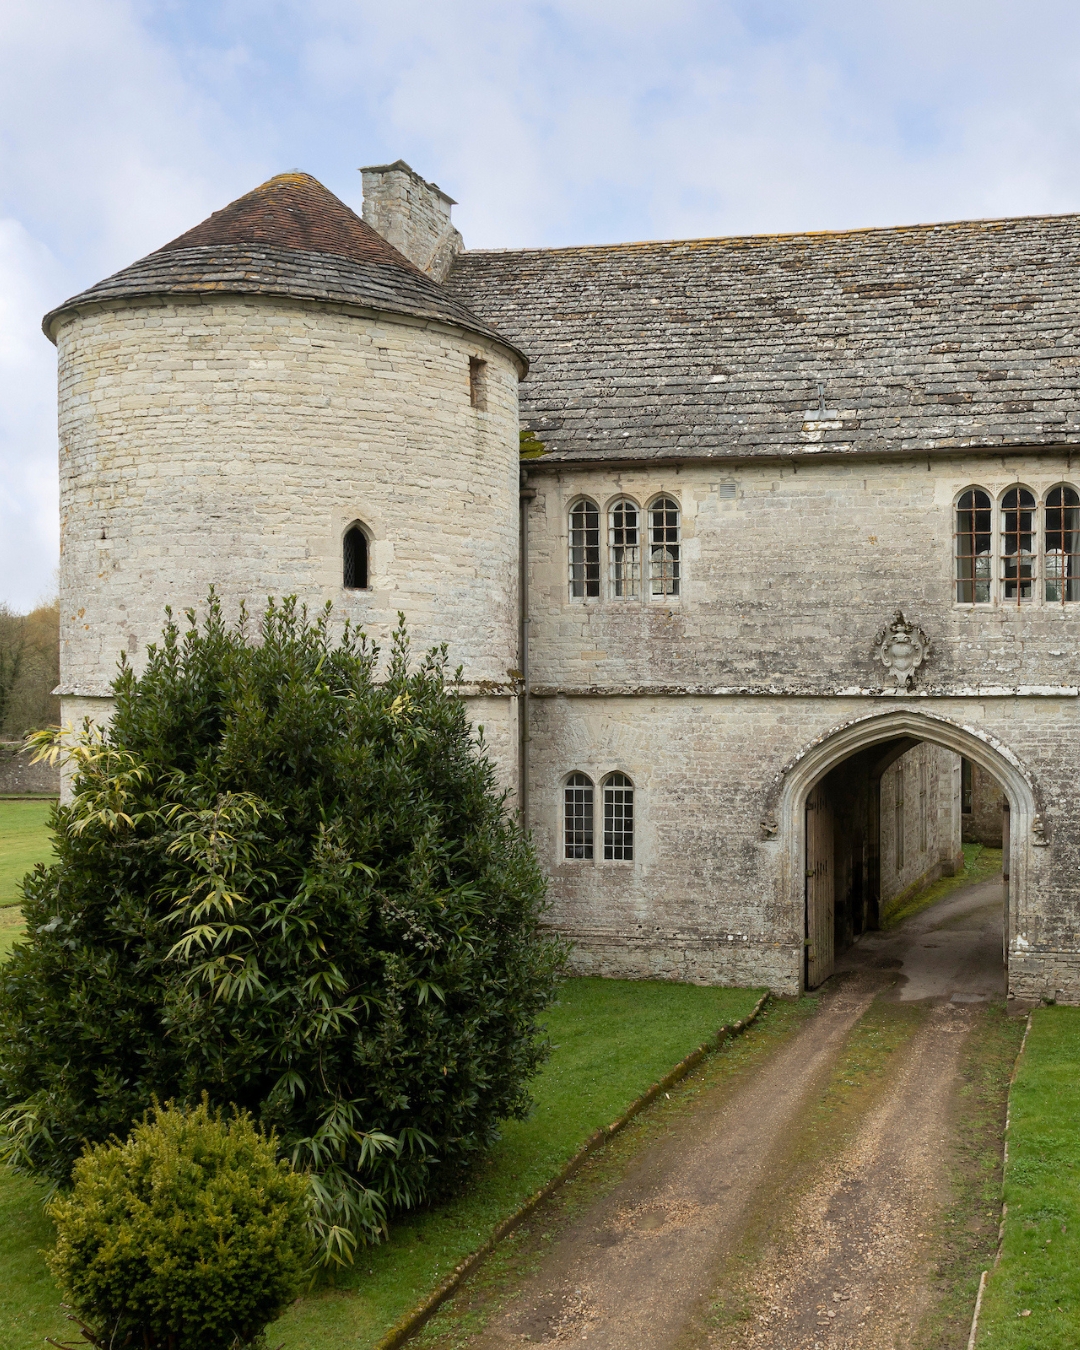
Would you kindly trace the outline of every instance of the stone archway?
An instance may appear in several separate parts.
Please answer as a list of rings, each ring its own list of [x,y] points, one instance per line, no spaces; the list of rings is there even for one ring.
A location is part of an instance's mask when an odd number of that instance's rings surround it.
[[[794,928],[800,932],[805,912],[806,804],[813,789],[832,770],[857,753],[888,742],[905,747],[924,741],[952,750],[984,768],[1000,783],[1009,804],[1009,835],[1007,843],[1010,873],[1005,930],[1006,937],[1017,932],[1017,915],[1026,909],[1026,896],[1031,868],[1030,848],[1047,844],[1038,790],[1030,774],[1011,750],[985,731],[932,713],[903,708],[856,718],[819,737],[785,765],[775,779],[769,794],[769,826],[774,822],[783,850],[782,885]]]

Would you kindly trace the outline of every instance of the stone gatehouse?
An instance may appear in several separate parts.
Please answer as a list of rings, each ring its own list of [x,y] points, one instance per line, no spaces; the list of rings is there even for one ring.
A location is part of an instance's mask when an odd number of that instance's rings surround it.
[[[553,249],[466,251],[450,219],[451,198],[400,162],[365,170],[363,221],[306,174],[281,175],[45,317],[60,358],[63,717],[108,716],[108,683],[121,648],[135,659],[160,630],[163,607],[197,604],[213,582],[231,605],[281,592],[333,605],[382,639],[404,609],[416,647],[444,639],[465,668],[468,696],[551,878],[552,922],[572,937],[580,970],[725,983],[765,983],[785,994],[828,977],[833,957],[904,891],[956,868],[965,816],[965,762],[1006,804],[1007,901],[1002,925],[1012,992],[1080,1003],[1080,835],[1077,643],[1080,605],[1080,301],[1080,216],[1063,216],[844,232]]]

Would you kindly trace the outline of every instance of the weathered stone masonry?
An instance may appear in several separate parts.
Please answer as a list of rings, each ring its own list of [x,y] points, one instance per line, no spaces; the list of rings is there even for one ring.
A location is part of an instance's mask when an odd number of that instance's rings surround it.
[[[301,250],[259,249],[191,231],[196,243],[163,251],[65,306],[49,319],[60,353],[62,663],[65,720],[107,716],[107,687],[123,649],[139,668],[145,644],[159,634],[166,604],[177,612],[200,603],[213,583],[233,614],[243,598],[257,613],[268,595],[296,594],[314,610],[327,600],[384,646],[401,610],[417,651],[445,640],[473,683],[489,691],[477,709],[508,786],[516,784],[516,706],[510,674],[517,661],[517,384],[523,361],[385,244],[320,188],[286,179],[276,194],[331,218],[329,247],[370,249],[379,261],[366,265],[332,254],[313,269]],[[353,521],[361,522],[370,542],[369,589],[343,589],[340,540]],[[470,360],[484,362],[484,406],[470,399]]]
[[[1080,351],[1080,218],[1059,217],[815,235],[623,245],[606,248],[465,252],[449,218],[450,198],[400,162],[365,171],[365,224],[306,175],[282,175],[46,317],[60,351],[64,717],[107,714],[106,689],[121,648],[138,661],[166,606],[197,605],[214,582],[230,607],[286,592],[350,615],[382,641],[403,609],[417,647],[446,639],[507,786],[527,785],[528,821],[551,879],[552,921],[574,939],[578,968],[602,973],[755,984],[794,993],[808,976],[805,806],[812,791],[832,812],[830,909],[838,945],[872,925],[892,894],[955,863],[959,839],[956,769],[962,754],[1000,786],[1010,808],[1009,978],[1012,991],[1080,1003],[1080,806],[1077,801],[1078,602],[1048,604],[1038,577],[1032,598],[1009,604],[997,572],[989,604],[957,603],[953,535],[960,494],[978,485],[996,502],[1020,484],[1041,504],[1057,484],[1080,488]],[[646,562],[638,597],[614,597],[609,577],[608,507],[624,497],[645,511],[660,495],[678,505],[682,575],[677,594],[651,595]],[[634,859],[566,858],[562,788],[575,771],[599,786],[613,772],[634,783]],[[596,505],[602,578],[597,596],[570,595],[568,512],[581,499]],[[893,680],[874,641],[898,609],[931,643],[907,690]],[[370,542],[369,588],[342,587],[341,538],[358,521]],[[518,468],[518,417],[546,451]],[[527,525],[526,595],[518,594],[522,484]],[[921,814],[896,814],[897,785],[922,797]],[[995,505],[993,569],[1001,569],[1003,510]]]
[[[799,987],[805,926],[801,768],[837,737],[852,750],[846,768],[879,792],[875,765],[921,740],[972,757],[1002,785],[1013,774],[1010,988],[1069,1001],[1080,1000],[1080,934],[1076,605],[956,604],[953,507],[965,488],[980,485],[996,500],[1020,483],[1042,500],[1054,484],[1080,485],[1072,451],[1079,434],[1076,267],[1080,259],[1080,220],[1062,217],[845,233],[460,255],[448,281],[453,293],[528,351],[533,365],[522,390],[522,423],[545,442],[547,454],[525,466],[531,490],[529,603],[533,658],[532,822],[552,872],[557,924],[578,938],[577,958],[587,969]],[[682,507],[683,584],[679,598],[571,600],[567,585],[567,508],[584,496],[600,508],[625,495],[643,507],[662,492]],[[562,859],[558,834],[560,776],[576,768],[597,776],[618,769],[638,783],[640,846],[634,865]],[[873,638],[899,607],[930,635],[933,649],[912,695],[888,691]],[[881,868],[890,826],[884,825],[863,870],[877,907],[890,893]],[[891,804],[889,779],[873,808]]]

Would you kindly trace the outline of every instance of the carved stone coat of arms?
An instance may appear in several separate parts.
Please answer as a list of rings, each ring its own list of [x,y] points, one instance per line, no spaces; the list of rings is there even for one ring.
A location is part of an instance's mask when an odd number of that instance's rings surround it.
[[[897,610],[889,625],[879,631],[874,640],[875,657],[885,666],[888,678],[900,689],[910,691],[914,686],[917,671],[927,658],[931,646],[930,641],[920,627],[907,621],[902,611]]]

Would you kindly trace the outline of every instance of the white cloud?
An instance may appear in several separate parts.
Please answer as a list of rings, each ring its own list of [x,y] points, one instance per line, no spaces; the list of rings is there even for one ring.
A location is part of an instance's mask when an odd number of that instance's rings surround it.
[[[1059,0],[949,0],[518,0],[228,0],[211,7],[194,0],[39,0],[0,7],[0,168],[2,377],[20,387],[0,408],[4,480],[0,490],[0,598],[33,600],[54,563],[52,352],[37,328],[42,310],[177,234],[273,172],[296,166],[312,171],[354,206],[359,205],[359,164],[404,157],[460,200],[455,217],[472,246],[505,246],[833,227],[1080,209],[1080,10]]]
[[[53,589],[58,543],[55,412],[55,353],[39,330],[40,342],[28,342],[24,335],[41,321],[40,297],[54,287],[61,271],[53,255],[15,220],[0,220],[0,388],[4,390],[3,415],[0,419],[0,576],[3,580],[0,599],[25,610]]]
[[[131,5],[112,0],[87,5],[64,0],[39,0],[33,5],[0,6],[0,132],[0,388],[0,600],[24,609],[53,587],[58,555],[55,384],[55,350],[39,329],[42,315],[61,300],[163,243],[259,179],[259,169],[230,158],[231,133],[209,97],[187,85],[173,57],[148,38]]]
[[[364,125],[390,156],[401,154],[460,198],[459,223],[472,244],[565,243],[628,237],[830,227],[1080,207],[1075,99],[1080,14],[1062,3],[951,5],[814,0],[799,4],[566,0],[510,6],[485,0],[443,4],[406,0],[391,7],[348,0],[319,0],[314,9],[287,6],[296,23],[295,76],[330,119],[343,108],[363,111],[343,123],[351,137]]]

